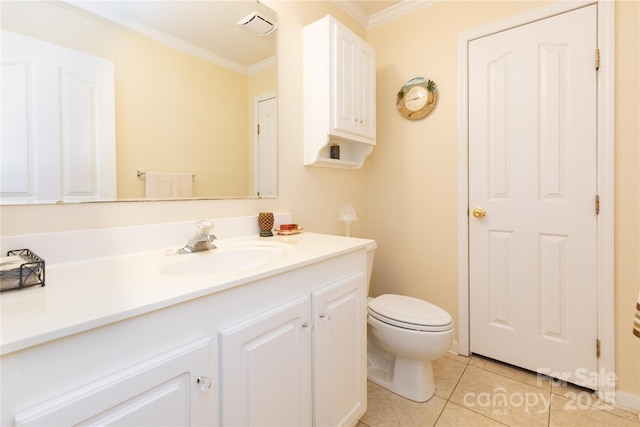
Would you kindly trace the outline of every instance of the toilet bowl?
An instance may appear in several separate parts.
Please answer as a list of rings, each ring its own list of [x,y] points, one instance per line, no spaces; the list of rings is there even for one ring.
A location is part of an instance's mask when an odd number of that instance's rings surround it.
[[[449,349],[453,341],[453,320],[449,313],[437,306],[426,301],[402,295],[387,294],[368,299],[368,324],[367,375],[369,380],[401,396],[421,403],[432,397],[435,392],[435,385],[432,366],[432,361],[443,356]],[[368,266],[369,280],[373,261],[374,246],[368,252]]]

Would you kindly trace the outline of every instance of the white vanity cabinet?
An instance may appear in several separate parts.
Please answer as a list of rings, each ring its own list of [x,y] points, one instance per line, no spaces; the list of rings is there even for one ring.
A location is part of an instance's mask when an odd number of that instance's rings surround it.
[[[57,425],[216,426],[320,426],[355,425],[366,410],[366,240],[307,234],[293,240],[292,251],[280,264],[234,281],[199,285],[193,277],[173,279],[158,275],[137,286],[123,275],[130,267],[143,268],[144,263],[127,260],[125,266],[104,261],[52,269],[47,286],[2,295],[2,355],[0,359],[0,425],[32,426]],[[17,322],[31,321],[30,332],[46,321],[60,325],[39,335],[26,334],[19,338]],[[94,271],[97,264],[105,268],[93,284],[85,285],[83,272]],[[100,317],[96,312],[130,297],[122,311],[103,311]],[[136,281],[152,273],[136,274]],[[55,280],[65,276],[68,282]],[[62,268],[70,269],[63,276]]]
[[[371,153],[376,142],[376,77],[375,50],[369,45],[331,16],[326,17],[304,27],[303,74],[305,165],[311,165],[352,169],[361,167],[366,157]],[[329,147],[334,144],[340,145],[340,159],[332,159]]]
[[[252,317],[220,332],[221,360],[222,425],[263,426],[342,426],[355,425],[366,410],[366,353],[365,274],[359,271],[315,290],[308,296],[299,297],[260,315]]]

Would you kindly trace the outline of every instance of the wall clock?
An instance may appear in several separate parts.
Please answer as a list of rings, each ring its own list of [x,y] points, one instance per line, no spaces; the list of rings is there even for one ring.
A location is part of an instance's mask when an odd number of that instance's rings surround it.
[[[397,106],[398,110],[402,116],[410,120],[417,120],[422,118],[429,114],[435,105],[437,98],[437,91],[435,82],[426,79],[422,77],[416,77],[406,82],[397,94]]]

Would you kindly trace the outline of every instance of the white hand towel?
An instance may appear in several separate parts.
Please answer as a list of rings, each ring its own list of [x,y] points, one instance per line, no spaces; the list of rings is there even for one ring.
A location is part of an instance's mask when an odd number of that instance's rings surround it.
[[[193,196],[193,174],[189,173],[176,173],[152,172],[146,172],[145,198],[185,198]]]

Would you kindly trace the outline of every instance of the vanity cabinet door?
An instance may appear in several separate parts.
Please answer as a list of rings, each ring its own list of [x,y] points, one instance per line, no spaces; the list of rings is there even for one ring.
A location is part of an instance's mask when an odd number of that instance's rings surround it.
[[[54,399],[18,413],[15,417],[15,426],[92,425],[187,426],[215,425],[214,406],[215,398],[210,366],[211,362],[210,341],[208,337],[160,355],[143,363],[136,365]]]
[[[296,426],[311,425],[312,417],[311,348],[312,326],[310,322],[309,297],[305,296],[280,306],[262,315],[256,316],[230,328],[221,331],[219,337],[221,348],[221,367],[222,425],[237,426]]]
[[[366,285],[364,273],[357,273],[313,293],[312,297],[313,317],[315,325],[314,337],[315,422],[315,426],[331,426],[354,425],[366,410],[367,395],[366,372]]]

